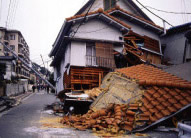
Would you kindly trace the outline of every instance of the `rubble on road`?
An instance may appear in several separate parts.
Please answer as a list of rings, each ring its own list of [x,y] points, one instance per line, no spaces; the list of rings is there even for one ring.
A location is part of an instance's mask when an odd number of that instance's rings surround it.
[[[0,112],[2,112],[9,109],[15,105],[16,104],[16,100],[8,97],[6,96],[2,96],[4,97],[0,97]]]
[[[141,103],[136,103],[134,104],[109,104],[107,108],[98,110],[95,112],[91,110],[88,111],[88,113],[81,116],[79,115],[69,116],[65,116],[61,121],[61,123],[71,126],[80,130],[91,129],[95,131],[104,131],[104,133],[106,133],[119,134],[117,133],[123,134],[126,132],[131,132],[134,127],[138,127],[138,124],[143,125],[149,121],[149,116],[145,114],[140,114],[138,115],[139,110],[138,110],[141,105]]]
[[[186,118],[191,119],[189,115],[191,112],[190,107],[191,109],[191,83],[175,76],[158,69],[152,66],[148,65],[138,65],[132,67],[120,69],[113,73],[109,73],[104,79],[101,86],[102,92],[94,102],[91,106],[89,111],[85,115],[80,115],[64,116],[61,121],[63,124],[71,126],[80,130],[91,129],[96,131],[100,131],[105,133],[118,134],[136,132],[145,130],[158,124],[166,121],[166,122],[170,121],[172,123],[180,121]],[[173,116],[176,121],[171,120]]]

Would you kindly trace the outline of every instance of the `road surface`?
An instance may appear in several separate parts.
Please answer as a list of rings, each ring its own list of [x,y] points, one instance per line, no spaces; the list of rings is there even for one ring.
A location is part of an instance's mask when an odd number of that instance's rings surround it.
[[[60,124],[58,120],[61,118],[51,114],[51,110],[44,110],[45,107],[57,101],[56,97],[54,95],[50,94],[46,94],[45,92],[41,91],[36,93],[35,93],[24,99],[21,104],[2,114],[0,114],[0,138],[92,138],[97,137],[96,135],[87,130],[85,131],[79,131],[72,128],[67,128]],[[148,135],[141,137],[140,136],[137,138],[165,138],[176,138],[178,134],[172,133],[167,133],[155,132],[151,131],[146,133]],[[135,135],[128,135],[122,137],[134,138],[138,137]]]

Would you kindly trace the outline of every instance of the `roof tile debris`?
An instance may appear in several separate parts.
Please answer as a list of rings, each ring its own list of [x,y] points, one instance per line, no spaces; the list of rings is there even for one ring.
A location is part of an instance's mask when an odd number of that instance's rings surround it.
[[[146,90],[146,91],[143,96],[142,103],[143,101],[143,105],[141,108],[142,111],[145,112],[150,115],[150,120],[152,124],[154,122],[177,111],[188,104],[191,103],[191,82],[184,80],[161,70],[152,66],[141,64],[143,65],[139,65],[128,68],[125,68],[117,70],[119,72],[124,74],[128,77],[132,79],[136,79],[139,83],[140,85],[145,86]]]
[[[191,93],[190,82],[182,80],[182,79],[156,68],[149,65],[139,65],[131,67],[115,70],[123,76],[129,78],[133,81],[137,81],[141,85],[142,85],[145,90],[141,100],[132,102],[128,104],[110,104],[107,108],[99,110],[95,112],[93,110],[89,110],[88,113],[82,116],[72,116],[70,119],[66,117],[63,118],[62,123],[70,125],[78,129],[83,130],[89,128],[99,130],[103,130],[114,134],[122,131],[125,133],[126,131],[130,132],[138,128],[147,126],[153,123],[178,111],[185,106],[191,103]],[[163,83],[167,81],[171,84]],[[180,85],[174,85],[174,83],[178,84]],[[160,85],[157,84],[160,83]]]

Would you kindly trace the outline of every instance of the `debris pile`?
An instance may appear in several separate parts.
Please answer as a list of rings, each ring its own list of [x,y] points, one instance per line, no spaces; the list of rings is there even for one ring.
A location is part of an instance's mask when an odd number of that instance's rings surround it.
[[[116,104],[111,104],[106,108],[101,109],[95,112],[93,110],[89,110],[87,114],[82,115],[65,116],[61,121],[61,123],[68,125],[80,130],[91,129],[95,131],[103,131],[106,133],[118,134],[118,133],[122,134],[126,132],[130,132],[135,128],[145,125],[149,120],[149,115],[141,113],[141,111],[139,108],[143,104],[139,103],[134,103],[136,104],[120,104],[122,105]]]
[[[84,93],[87,94],[88,94],[88,95],[91,100],[94,100],[105,90],[101,88],[94,88],[90,90],[85,90]]]
[[[8,97],[6,96],[2,96],[4,97],[0,97],[0,113],[6,110],[7,110],[12,107],[15,106],[16,102],[16,100]]]
[[[149,128],[173,117],[179,116],[180,118],[176,121],[182,120],[184,116],[189,114],[188,109],[191,108],[191,83],[175,76],[158,69],[151,66],[145,65],[140,65],[127,68],[121,69],[116,72],[108,74],[104,79],[102,83],[101,88],[105,90],[98,96],[94,102],[90,107],[90,109],[87,114],[81,115],[66,116],[60,121],[64,124],[71,126],[80,130],[90,129],[98,131],[102,131],[104,133],[119,134],[129,132],[141,131],[145,130]],[[187,118],[191,119],[190,117]]]

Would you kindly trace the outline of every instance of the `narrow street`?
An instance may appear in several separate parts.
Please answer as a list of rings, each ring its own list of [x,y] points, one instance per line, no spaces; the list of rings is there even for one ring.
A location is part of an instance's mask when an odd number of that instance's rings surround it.
[[[73,129],[64,128],[46,128],[42,127],[42,123],[41,122],[43,118],[48,118],[46,117],[55,118],[55,115],[50,115],[45,112],[44,109],[45,106],[51,104],[57,100],[55,96],[56,95],[48,94],[43,91],[41,91],[36,93],[29,96],[29,97],[25,98],[19,106],[15,107],[8,111],[3,113],[4,114],[0,114],[0,138],[47,138],[51,137],[52,138],[57,137],[55,138],[64,137],[94,137],[88,131],[84,132],[85,131],[77,131]]]

